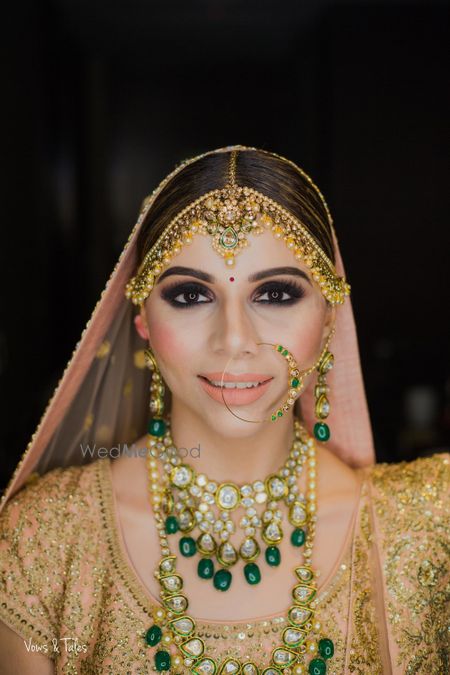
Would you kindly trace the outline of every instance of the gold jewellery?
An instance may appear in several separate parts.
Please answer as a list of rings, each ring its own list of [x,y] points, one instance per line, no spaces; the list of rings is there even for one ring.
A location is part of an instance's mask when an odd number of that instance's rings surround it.
[[[153,289],[156,279],[171,262],[173,257],[180,253],[183,246],[192,242],[194,235],[199,234],[211,237],[213,249],[223,257],[227,266],[234,267],[236,255],[249,244],[248,235],[270,231],[276,238],[284,241],[288,248],[292,250],[296,259],[301,260],[310,268],[312,276],[319,286],[321,291],[330,304],[342,304],[346,296],[350,294],[350,286],[343,278],[338,276],[332,262],[303,224],[278,203],[252,188],[237,185],[235,177],[236,151],[231,153],[228,182],[224,188],[210,191],[191,203],[174,217],[145,256],[136,275],[126,284],[125,295],[136,305],[142,305]]]
[[[324,442],[330,439],[330,429],[324,421],[330,413],[329,392],[329,387],[326,382],[326,377],[334,364],[334,356],[329,350],[330,343],[335,331],[334,326],[327,337],[325,344],[317,361],[307,369],[301,371],[291,352],[281,344],[261,342],[255,344],[271,346],[282,356],[286,359],[288,366],[288,395],[286,401],[273,412],[268,418],[257,420],[247,419],[234,412],[227,403],[224,393],[224,378],[227,367],[232,358],[230,358],[222,372],[220,387],[221,394],[224,405],[233,416],[245,422],[256,423],[267,421],[275,422],[288,412],[293,405],[305,386],[305,378],[317,369],[318,379],[315,388],[315,413],[318,420],[314,426],[313,432],[318,441]],[[165,389],[162,377],[152,351],[148,348],[144,350],[146,364],[152,372],[149,407],[152,418],[149,423],[149,433],[156,436],[165,434],[166,425],[162,419],[164,409],[164,402],[163,398]]]
[[[305,526],[308,520],[305,497],[299,491],[297,484],[307,458],[307,446],[302,440],[300,424],[297,419],[294,423],[294,438],[288,457],[278,471],[266,477],[241,486],[232,481],[218,482],[211,480],[203,473],[197,473],[191,465],[183,461],[167,427],[163,438],[148,435],[148,453],[163,462],[163,510],[166,515],[165,524],[166,534],[173,534],[180,531],[183,535],[179,543],[180,553],[188,558],[199,552],[201,558],[197,568],[198,577],[212,580],[215,588],[224,592],[230,587],[233,576],[230,570],[241,560],[245,563],[243,570],[246,581],[251,585],[259,583],[261,576],[257,562],[265,544],[265,560],[269,566],[280,565],[281,555],[278,546],[284,537],[284,523],[280,504],[285,503],[288,508],[288,521],[293,528],[289,539],[293,546],[301,546],[305,540]],[[235,524],[231,514],[243,511],[242,515]],[[239,542],[233,543],[233,538],[241,531]],[[214,559],[221,569],[215,572]]]
[[[316,368],[319,373],[318,386],[321,386],[320,393],[316,386],[316,396],[319,395],[320,400],[317,400],[315,408],[317,417],[323,420],[329,415],[329,402],[327,396],[329,389],[326,385],[325,378],[327,372],[333,365],[334,361],[333,356],[328,350],[330,342],[335,332],[335,328],[332,328],[327,338],[323,349],[317,361],[310,367],[304,370],[300,370],[299,366],[291,352],[281,344],[277,344],[265,342],[258,342],[257,345],[265,345],[273,347],[277,352],[286,359],[288,366],[288,396],[285,402],[267,418],[258,420],[251,420],[240,416],[231,409],[225,400],[224,391],[224,377],[228,366],[233,357],[229,359],[222,372],[221,385],[221,393],[223,402],[230,413],[240,420],[253,423],[258,423],[266,421],[275,421],[283,416],[292,407],[304,388],[306,377],[312,373]],[[318,440],[328,440],[324,438],[318,438]]]
[[[172,526],[172,516],[167,516],[169,508],[173,508],[172,485],[167,471],[161,477],[158,466],[158,459],[168,464],[173,457],[167,451],[173,441],[150,436],[148,458],[149,496],[158,532],[161,551],[161,557],[154,574],[159,583],[162,607],[155,610],[152,623],[143,636],[147,645],[156,648],[154,655],[154,667],[157,672],[168,671],[175,674],[180,673],[182,666],[195,675],[301,675],[326,675],[328,660],[334,656],[334,642],[324,634],[321,623],[317,619],[317,600],[316,574],[311,565],[317,518],[317,500],[315,487],[317,479],[316,452],[313,440],[297,422],[295,428],[297,441],[307,467],[307,483],[309,490],[301,502],[297,494],[293,503],[302,513],[301,522],[306,525],[306,530],[295,528],[303,535],[294,543],[303,553],[303,560],[299,560],[293,571],[295,580],[292,589],[291,604],[287,610],[287,627],[283,630],[281,643],[272,649],[265,666],[260,667],[252,661],[244,661],[232,655],[218,660],[208,653],[208,646],[197,632],[195,619],[188,613],[189,603],[182,575],[177,569],[177,557],[171,550],[168,536],[178,530]],[[199,566],[199,576],[204,579],[210,578],[212,550],[207,550],[192,538],[182,537],[179,541],[180,554],[189,557],[199,550],[206,565]],[[228,590],[229,564],[223,561],[225,568],[216,572],[214,586],[218,591]],[[252,585],[260,582],[259,570],[250,555],[245,579]],[[272,551],[266,561],[273,566],[279,563],[279,556],[275,555],[276,546],[269,546]],[[199,474],[191,485],[200,487],[206,477]],[[221,487],[215,483],[215,493],[219,493]],[[178,470],[180,464],[174,464],[174,471]],[[200,503],[207,505],[207,500]]]

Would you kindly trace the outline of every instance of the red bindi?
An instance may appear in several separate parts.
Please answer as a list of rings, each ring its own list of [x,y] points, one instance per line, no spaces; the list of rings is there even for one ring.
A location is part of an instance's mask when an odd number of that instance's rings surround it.
[[[235,279],[234,277],[230,277],[229,279],[232,283]]]

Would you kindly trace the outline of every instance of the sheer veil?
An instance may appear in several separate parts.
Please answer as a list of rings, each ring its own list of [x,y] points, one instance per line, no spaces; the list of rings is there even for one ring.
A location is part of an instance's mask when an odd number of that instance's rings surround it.
[[[44,473],[54,468],[87,463],[97,457],[94,448],[130,444],[145,434],[148,418],[150,372],[145,366],[143,349],[148,345],[138,335],[133,322],[135,307],[124,295],[125,284],[134,273],[137,260],[136,245],[139,231],[154,200],[168,182],[187,165],[206,155],[233,149],[246,150],[246,146],[232,146],[219,149],[184,162],[165,178],[154,192],[144,200],[138,219],[81,335],[36,429],[7,486],[0,503],[0,511],[9,498],[23,486],[33,472]],[[335,357],[335,366],[329,375],[331,412],[328,419],[333,434],[327,446],[351,466],[364,466],[374,463],[373,441],[360,362],[356,330],[350,298],[346,298],[345,303],[337,308],[336,331],[331,347]],[[301,396],[304,419],[310,431],[314,423],[313,381]],[[336,266],[339,276],[344,274],[338,244],[335,236]]]

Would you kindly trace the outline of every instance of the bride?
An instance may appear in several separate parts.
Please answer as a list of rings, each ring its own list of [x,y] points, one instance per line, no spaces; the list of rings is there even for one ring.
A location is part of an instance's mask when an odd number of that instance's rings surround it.
[[[39,424],[3,496],[0,508],[0,674],[43,675],[49,673],[153,673],[243,674],[448,673],[448,501],[450,455],[444,453],[398,465],[376,464],[347,281],[329,210],[319,189],[299,167],[274,153],[234,145],[183,162],[144,202],[139,218]]]

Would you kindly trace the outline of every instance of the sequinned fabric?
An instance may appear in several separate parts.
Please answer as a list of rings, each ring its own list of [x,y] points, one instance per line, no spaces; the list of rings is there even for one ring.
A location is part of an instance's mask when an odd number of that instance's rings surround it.
[[[24,639],[24,645],[32,645],[54,661],[55,673],[76,674],[111,673],[141,675],[154,672],[154,648],[146,645],[144,637],[159,607],[126,560],[112,512],[113,506],[110,459],[99,459],[82,467],[57,468],[29,482],[8,502],[0,516],[0,618]],[[406,463],[375,465],[363,470],[363,481],[353,531],[332,578],[319,590],[317,611],[326,634],[334,641],[335,653],[327,668],[328,675],[357,674],[422,673],[441,675],[450,672],[448,635],[450,590],[449,525],[450,454],[444,453]],[[281,643],[281,633],[287,624],[283,615],[237,623],[197,621],[198,635],[203,638],[212,657],[238,656],[255,662],[261,668],[267,665],[272,648]],[[191,672],[181,664],[172,666],[173,674]]]

